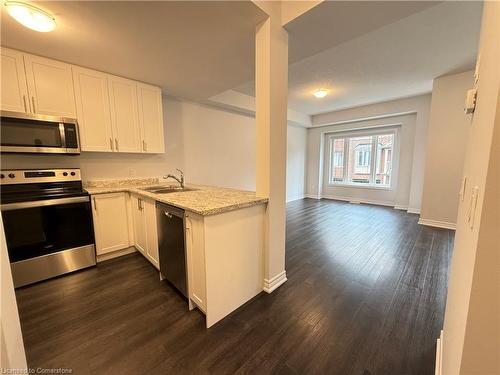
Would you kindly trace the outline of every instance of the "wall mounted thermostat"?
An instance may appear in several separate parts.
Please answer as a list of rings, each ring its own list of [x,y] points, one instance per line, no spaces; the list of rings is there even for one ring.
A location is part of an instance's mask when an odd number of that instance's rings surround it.
[[[464,111],[466,114],[470,114],[474,112],[476,105],[477,91],[478,90],[474,88],[467,91],[467,93]]]

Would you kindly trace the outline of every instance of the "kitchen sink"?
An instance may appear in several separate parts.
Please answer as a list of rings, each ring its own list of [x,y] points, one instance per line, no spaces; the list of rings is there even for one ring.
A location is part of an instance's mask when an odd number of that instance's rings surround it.
[[[140,190],[146,191],[157,194],[161,194],[177,192],[193,191],[198,189],[189,188],[185,187],[184,188],[180,187],[170,186],[164,187],[166,186],[153,186],[145,188],[144,188]]]

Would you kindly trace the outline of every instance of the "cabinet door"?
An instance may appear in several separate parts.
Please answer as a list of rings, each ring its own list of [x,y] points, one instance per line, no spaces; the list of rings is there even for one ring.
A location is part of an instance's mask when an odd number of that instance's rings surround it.
[[[109,102],[108,82],[106,74],[91,70],[74,66],[72,67],[75,92],[76,105],[81,147],[81,151],[105,151],[109,152],[113,151],[114,145],[111,122],[111,116]]]
[[[0,106],[1,110],[20,112],[27,113],[30,111],[28,101],[28,97],[26,79],[22,53],[1,47],[1,101]]]
[[[76,110],[72,72],[71,65],[61,62],[32,55],[24,54],[24,60],[32,113],[76,118]]]
[[[108,76],[110,102],[111,114],[111,118],[115,143],[115,151],[122,152],[141,152],[141,138],[138,113],[137,90],[137,82],[118,77],[112,76]]]
[[[149,200],[145,200],[143,205],[144,209],[146,225],[147,237],[147,255],[149,259],[155,267],[159,269],[159,261],[158,240],[157,229],[156,212],[156,208],[155,201]]]
[[[145,203],[136,195],[132,195],[132,210],[133,214],[134,236],[134,245],[143,255],[147,255],[147,245],[146,222],[143,208]]]
[[[141,128],[142,142],[142,148],[143,152],[154,153],[164,153],[164,147],[163,117],[162,106],[162,101],[161,90],[157,87],[140,83],[137,84],[138,96],[139,118]]]
[[[92,200],[95,236],[96,240],[97,255],[99,255],[129,247],[129,233],[127,211],[127,194],[121,193],[114,193],[94,195]]]

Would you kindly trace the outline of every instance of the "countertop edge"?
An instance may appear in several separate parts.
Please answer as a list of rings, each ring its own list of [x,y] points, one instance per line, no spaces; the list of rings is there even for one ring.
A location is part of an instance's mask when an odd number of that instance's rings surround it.
[[[95,195],[125,192],[136,194],[146,198],[154,200],[161,203],[167,204],[203,216],[209,216],[237,210],[268,203],[268,198],[263,198],[257,197],[253,200],[241,203],[229,204],[228,206],[204,210],[199,210],[188,207],[157,197],[151,196],[154,194],[141,191],[139,187],[133,187],[120,186],[116,187],[106,187],[102,188],[96,187],[83,188],[90,196]]]

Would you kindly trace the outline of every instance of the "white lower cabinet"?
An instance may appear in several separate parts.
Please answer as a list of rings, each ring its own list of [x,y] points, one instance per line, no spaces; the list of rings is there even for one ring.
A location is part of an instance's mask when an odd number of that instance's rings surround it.
[[[132,214],[134,230],[134,245],[158,270],[159,268],[158,237],[157,233],[156,216],[156,208],[154,200],[144,198],[135,194],[131,194],[132,204]]]
[[[206,283],[205,260],[204,224],[204,221],[202,216],[192,213],[186,213],[186,233],[185,237],[186,243],[187,267],[188,281],[188,289],[189,299],[200,309],[206,313]]]
[[[130,246],[128,204],[128,193],[120,192],[113,193],[93,195],[92,200],[93,216],[96,245],[96,252],[98,256],[108,253],[126,248]]]

